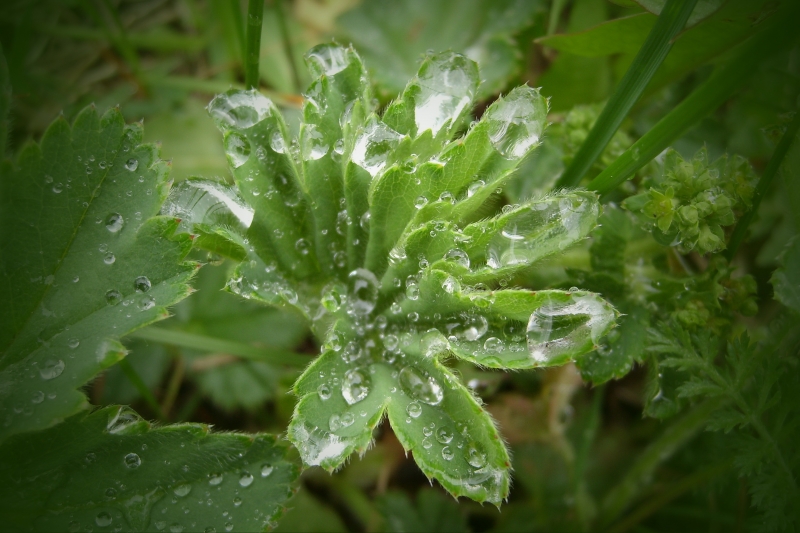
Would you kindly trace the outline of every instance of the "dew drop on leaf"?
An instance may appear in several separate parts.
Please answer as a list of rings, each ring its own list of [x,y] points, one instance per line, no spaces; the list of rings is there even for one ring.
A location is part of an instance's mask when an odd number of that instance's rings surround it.
[[[473,92],[478,82],[476,65],[465,57],[451,52],[437,55],[422,66],[416,81],[418,91],[415,95],[415,118],[418,134],[430,129],[434,136],[449,122],[451,125],[470,104],[473,96]]]
[[[124,165],[126,169],[127,170],[132,172],[137,170],[138,168],[139,162],[138,160],[134,158],[129,158]]]
[[[489,139],[496,150],[503,156],[509,159],[519,159],[523,157],[538,143],[546,124],[547,104],[544,98],[540,95],[538,90],[523,86],[513,90],[504,98],[498,99],[487,111],[482,120],[487,121]]]
[[[32,403],[37,404],[41,404],[44,400],[45,396],[44,392],[40,391],[35,391],[37,392],[34,392],[31,399]]]
[[[374,177],[383,170],[386,165],[390,153],[396,148],[403,136],[376,119],[372,119],[367,125],[362,133],[356,140],[351,156],[352,161]]]
[[[346,68],[350,63],[346,48],[337,45],[329,44],[325,44],[315,47],[306,54],[306,60],[309,64],[311,71],[318,75],[334,76]]]
[[[222,483],[223,479],[223,475],[220,473],[213,473],[209,474],[208,479],[209,485],[216,486]]]
[[[304,124],[303,129],[301,143],[301,157],[305,160],[318,160],[327,154],[330,149],[330,145],[325,140],[323,133],[313,124]]]
[[[421,415],[422,411],[421,405],[417,402],[412,402],[408,405],[406,410],[409,416],[413,418],[417,418]]]
[[[363,316],[372,312],[376,304],[378,293],[378,280],[372,272],[366,269],[360,268],[352,271],[348,276],[349,288],[349,296],[348,300],[349,306],[354,314]]]
[[[109,252],[104,256],[103,261],[105,264],[109,265],[113,264],[116,260],[116,259],[115,255],[111,252]]]
[[[399,372],[399,380],[401,385],[407,394],[413,398],[424,402],[431,405],[438,405],[443,400],[443,391],[441,386],[436,379],[430,376],[426,377],[421,374],[417,369],[411,366],[406,366]]]
[[[238,168],[245,164],[250,157],[251,149],[251,145],[247,137],[235,131],[229,131],[225,137],[224,142],[225,151],[233,168]]]
[[[248,472],[242,472],[239,479],[239,485],[243,487],[248,487],[253,483],[254,477],[253,475]]]
[[[445,253],[443,257],[443,260],[454,263],[466,269],[470,269],[470,261],[469,257],[466,252],[458,248],[454,248]]]
[[[108,290],[105,295],[105,298],[108,304],[112,305],[116,305],[121,302],[122,298],[122,294],[118,291],[114,289]]]
[[[444,446],[441,451],[441,454],[444,460],[449,461],[453,459],[455,455],[453,450],[448,446]]]
[[[139,455],[135,453],[128,453],[124,458],[124,463],[126,467],[130,469],[134,469],[138,468],[141,464],[141,459]]]
[[[356,369],[352,369],[347,371],[342,381],[342,394],[347,403],[352,405],[362,400],[368,395],[369,391],[370,381],[367,375]]]
[[[261,472],[261,476],[262,478],[269,477],[272,472],[273,472],[274,468],[272,465],[268,464],[263,464],[260,471]]]
[[[325,383],[319,385],[318,389],[317,389],[319,397],[323,400],[327,400],[329,399],[331,395],[331,391],[329,386]]]
[[[416,209],[420,209],[425,206],[428,202],[428,198],[423,195],[420,195],[415,199],[414,206]]]
[[[454,435],[452,431],[451,431],[446,428],[442,427],[436,431],[436,440],[442,444],[449,444],[452,440]]]
[[[118,213],[112,213],[106,218],[105,222],[105,226],[108,231],[112,233],[116,233],[120,231],[124,224],[124,220],[122,216]]]
[[[148,291],[151,287],[151,283],[149,279],[144,276],[139,276],[134,281],[134,289],[138,292],[143,293]]]
[[[245,129],[250,127],[270,116],[274,106],[271,101],[262,95],[256,89],[245,91],[233,91],[216,96],[208,106],[208,113],[220,128],[227,129],[231,127]]]
[[[44,365],[39,370],[41,378],[45,380],[50,380],[58,377],[64,372],[65,364],[63,360],[54,358],[50,358],[44,362]]]
[[[97,514],[95,518],[95,522],[97,526],[101,527],[105,527],[111,525],[113,520],[111,515],[107,512],[104,511]]]
[[[465,456],[468,463],[475,468],[481,468],[486,465],[487,459],[486,455],[479,446],[475,443],[470,443],[466,451]]]
[[[183,484],[178,486],[173,489],[174,494],[179,497],[184,497],[190,493],[192,486],[189,484]]]

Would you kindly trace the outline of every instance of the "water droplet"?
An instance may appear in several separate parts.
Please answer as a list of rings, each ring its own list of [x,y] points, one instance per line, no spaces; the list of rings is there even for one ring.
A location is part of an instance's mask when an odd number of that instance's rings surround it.
[[[59,377],[63,372],[66,364],[60,359],[50,358],[45,361],[42,367],[39,368],[39,372],[42,379],[49,380]]]
[[[383,170],[386,165],[390,153],[396,148],[403,136],[376,119],[372,118],[366,126],[363,132],[356,140],[351,156],[352,161],[374,177]]]
[[[42,403],[45,397],[45,396],[44,392],[40,391],[35,391],[37,392],[34,392],[31,399],[32,403],[37,404]]]
[[[444,446],[441,451],[442,456],[444,460],[449,461],[453,459],[454,455],[455,455],[453,450],[448,446]]]
[[[114,254],[111,252],[109,252],[104,256],[103,261],[105,264],[110,265],[114,263],[116,259]]]
[[[208,475],[208,481],[209,485],[216,486],[221,484],[223,480],[223,475],[220,473],[212,473]]]
[[[108,304],[112,305],[116,305],[121,302],[122,298],[122,294],[118,291],[114,289],[108,290],[105,295],[105,298]]]
[[[250,157],[251,149],[251,144],[247,137],[235,131],[229,131],[224,138],[224,147],[230,163],[233,168],[238,168],[245,164]]]
[[[452,276],[448,276],[442,283],[442,289],[449,294],[455,294],[461,290],[461,286],[457,279]]]
[[[436,379],[430,376],[426,377],[421,374],[418,370],[410,366],[406,366],[400,371],[399,376],[400,383],[403,388],[411,397],[431,405],[438,405],[443,400],[443,391],[441,386]]]
[[[151,296],[146,296],[140,300],[138,305],[139,309],[143,311],[151,309],[155,306],[155,299]]]
[[[176,522],[170,525],[169,529],[171,533],[182,533],[184,530],[184,526]]]
[[[367,211],[361,216],[360,221],[360,226],[363,231],[367,232],[369,231],[369,227],[371,216],[370,212],[368,211]]]
[[[225,530],[228,532],[232,531],[234,527],[233,523],[231,522],[229,522],[225,524]]]
[[[313,124],[305,123],[301,135],[301,155],[304,160],[318,160],[328,153],[330,146],[326,141],[322,132]]]
[[[406,410],[409,416],[413,418],[417,418],[421,415],[422,411],[421,405],[417,402],[412,402],[408,404],[408,405]]]
[[[316,78],[322,75],[333,76],[345,69],[351,62],[346,48],[339,45],[326,43],[313,47],[305,56],[311,70]]]
[[[295,249],[302,255],[308,255],[310,250],[310,244],[308,240],[302,238],[295,241]]]
[[[501,352],[504,348],[504,344],[502,340],[496,337],[490,337],[485,340],[484,345],[484,350],[488,353],[497,353]]]
[[[232,127],[243,129],[249,128],[271,115],[274,104],[256,90],[252,89],[245,91],[230,91],[216,96],[208,106],[209,114],[218,126],[223,129],[228,129]]]
[[[458,248],[454,248],[445,253],[443,257],[444,260],[450,262],[454,263],[466,269],[470,269],[470,261],[469,257],[466,252]]]
[[[548,105],[545,98],[541,96],[538,90],[525,86],[514,88],[505,98],[500,98],[491,105],[484,115],[482,120],[488,122],[488,133],[491,143],[500,154],[509,159],[519,159],[525,156],[533,147],[537,145],[545,127]]]
[[[476,443],[471,443],[468,447],[465,456],[468,463],[475,468],[481,468],[485,466],[487,462],[487,456]]]
[[[141,464],[141,459],[138,454],[134,453],[128,453],[124,458],[124,463],[126,467],[130,469],[134,469],[138,468]]]
[[[141,293],[146,292],[151,288],[151,283],[149,279],[144,276],[139,276],[134,281],[134,288],[136,291]]]
[[[421,209],[423,207],[428,203],[428,198],[423,195],[419,195],[416,199],[414,203],[414,207],[417,209]]]
[[[365,374],[355,368],[347,371],[342,382],[342,394],[347,403],[352,405],[366,398],[369,392],[370,380]]]
[[[375,307],[378,295],[378,280],[372,272],[362,268],[351,271],[348,277],[349,287],[349,297],[348,299],[349,307],[354,314],[362,316],[371,313]]]
[[[242,472],[239,479],[239,485],[243,487],[248,487],[252,484],[254,480],[254,476],[248,472]]]
[[[457,340],[476,341],[485,335],[488,330],[488,321],[483,315],[473,315],[464,318],[460,318],[455,322],[449,323],[447,327],[450,334]]]
[[[179,497],[184,497],[190,493],[192,486],[189,484],[183,484],[178,486],[173,489],[174,494]]]
[[[122,216],[118,213],[112,213],[106,218],[105,222],[105,226],[108,231],[112,233],[118,233],[122,228],[124,224],[124,220]]]
[[[80,340],[75,338],[71,338],[73,339],[69,339],[68,344],[69,348],[74,349],[76,349],[80,344]]]
[[[127,170],[132,172],[137,170],[138,168],[139,162],[138,160],[134,158],[129,158],[124,165]]]
[[[446,428],[442,427],[436,431],[436,440],[442,444],[449,444],[452,440],[454,435],[452,431],[451,431]]]
[[[420,290],[418,285],[415,279],[410,279],[412,280],[407,281],[405,294],[408,299],[413,301],[418,299],[420,295]]]
[[[424,356],[430,358],[447,351],[449,348],[449,344],[442,334],[437,329],[432,329],[425,334],[420,341],[420,348]]]
[[[240,507],[243,501],[242,498],[238,497],[236,497],[233,499],[233,503],[235,507]]]
[[[470,105],[479,81],[477,65],[462,55],[446,51],[431,58],[423,64],[414,83],[419,87],[414,95],[415,109],[415,119],[417,126],[417,135],[430,128],[434,136],[448,123],[452,126],[457,119]]]
[[[111,515],[107,512],[104,511],[97,514],[95,518],[95,522],[97,526],[102,527],[106,527],[112,524],[113,520]]]
[[[261,473],[261,477],[269,477],[272,472],[273,472],[274,468],[272,465],[268,464],[263,464],[260,471]]]
[[[327,400],[330,398],[331,394],[331,390],[329,386],[325,383],[321,384],[317,387],[318,394],[322,400]]]

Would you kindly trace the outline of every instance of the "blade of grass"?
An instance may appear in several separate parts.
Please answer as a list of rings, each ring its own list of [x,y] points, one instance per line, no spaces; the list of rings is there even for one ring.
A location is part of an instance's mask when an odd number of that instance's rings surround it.
[[[157,418],[162,421],[166,420],[162,411],[161,407],[153,394],[133,367],[127,358],[123,358],[117,363],[120,368],[127,378],[136,389],[148,405],[153,411]]]
[[[745,237],[748,227],[757,213],[762,199],[778,172],[785,157],[800,131],[800,112],[796,112],[794,118],[781,138],[757,186],[753,196],[751,208],[741,217],[732,234],[725,255],[728,261],[732,260]]]
[[[684,133],[688,128],[714,110],[738,90],[751,77],[757,72],[765,57],[771,57],[779,48],[798,37],[794,29],[800,9],[800,3],[792,3],[775,13],[759,32],[743,43],[727,62],[717,68],[707,80],[638,140],[615,161],[588,184],[587,188],[603,194],[610,192],[633,175]]]
[[[597,120],[569,166],[558,180],[556,188],[576,187],[583,177],[602,152],[630,110],[636,102],[671,49],[673,39],[683,28],[698,0],[668,0],[651,31],[615,91],[609,99]]]
[[[284,50],[289,63],[293,82],[296,92],[300,93],[302,90],[297,64],[292,49],[292,45],[286,16],[285,7],[282,0],[274,0],[274,4],[277,11],[277,17],[281,33]]]
[[[248,360],[293,366],[306,366],[310,361],[310,357],[285,350],[280,350],[269,348],[260,348],[245,343],[212,337],[206,335],[156,327],[149,327],[133,332],[128,336],[180,347],[208,352],[223,353],[237,356]]]
[[[169,30],[160,30],[143,33],[127,33],[127,40],[134,48],[150,50],[158,52],[168,52],[177,51],[196,52],[202,50],[206,44],[205,39],[196,36],[180,34]],[[45,35],[61,37],[85,41],[101,41],[107,39],[107,34],[100,30],[79,26],[66,26],[42,25],[34,27],[37,31]]]
[[[711,400],[697,406],[669,426],[642,451],[622,478],[607,494],[599,511],[598,521],[599,529],[603,529],[616,521],[624,510],[640,495],[643,488],[651,478],[657,467],[671,456],[677,450],[692,439],[704,426],[711,413],[719,407],[721,402],[717,400]]]
[[[174,358],[174,368],[169,381],[166,393],[165,393],[162,405],[163,416],[168,417],[177,398],[185,373],[185,369],[186,365],[183,356],[178,353]]]
[[[259,84],[259,62],[262,28],[264,4],[264,0],[248,0],[248,8],[246,38],[245,77],[245,82],[246,88],[257,88]]]

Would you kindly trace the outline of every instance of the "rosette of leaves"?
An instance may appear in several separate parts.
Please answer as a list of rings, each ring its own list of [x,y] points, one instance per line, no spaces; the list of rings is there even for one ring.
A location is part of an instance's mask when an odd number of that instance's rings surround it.
[[[484,204],[506,182],[524,157],[538,145],[546,124],[548,103],[535,88],[518,87],[489,106],[480,121],[466,128],[479,78],[477,64],[454,52],[428,56],[400,96],[380,116],[375,112],[365,69],[354,50],[327,43],[310,50],[305,59],[314,79],[307,92],[298,139],[290,139],[284,120],[273,103],[255,91],[232,91],[215,97],[208,110],[220,127],[236,186],[196,178],[179,185],[165,209],[180,218],[202,247],[241,261],[227,288],[247,298],[294,309],[307,318],[323,350],[293,387],[299,398],[288,433],[306,463],[332,470],[342,465],[353,452],[366,452],[374,429],[386,414],[397,436],[427,476],[437,479],[450,493],[497,504],[508,495],[509,455],[488,413],[446,364],[448,357],[463,358],[485,367],[519,369],[563,364],[589,352],[614,323],[616,311],[598,295],[584,291],[505,289],[509,277],[582,239],[596,226],[600,208],[596,194],[582,191],[560,193],[505,208],[493,218],[478,219]]]
[[[725,155],[713,162],[709,161],[707,150],[703,148],[689,161],[683,159],[677,151],[671,149],[665,154],[662,175],[646,179],[644,184],[649,190],[626,199],[623,206],[638,215],[644,226],[648,228],[659,242],[676,246],[683,254],[695,250],[701,254],[721,251],[726,247],[723,227],[733,225],[737,215],[749,208],[758,179],[746,159],[739,156],[729,157]]]

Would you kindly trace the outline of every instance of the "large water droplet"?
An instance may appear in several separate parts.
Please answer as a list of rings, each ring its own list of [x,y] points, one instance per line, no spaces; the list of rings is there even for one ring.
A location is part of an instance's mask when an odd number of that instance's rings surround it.
[[[350,64],[347,49],[339,45],[331,43],[327,43],[316,46],[306,53],[306,57],[309,67],[315,77],[322,75],[333,76],[343,70]]]
[[[356,141],[351,156],[352,161],[368,172],[374,177],[383,170],[386,165],[390,153],[396,148],[403,136],[376,119],[372,119],[367,125]]]
[[[223,479],[223,475],[220,473],[212,473],[208,475],[208,481],[209,485],[216,486],[222,483]]]
[[[408,395],[416,399],[431,405],[438,405],[443,400],[443,391],[441,386],[436,379],[430,376],[426,377],[421,374],[415,367],[407,366],[400,371],[399,376],[400,384]]]
[[[253,483],[254,477],[253,475],[248,472],[242,472],[239,479],[239,485],[243,487],[248,487]]]
[[[435,136],[449,121],[451,125],[469,107],[478,84],[478,70],[476,64],[462,55],[446,51],[431,58],[423,64],[417,78],[413,83],[419,87],[414,97],[415,105],[415,118],[418,135],[429,128]]]
[[[235,131],[232,131],[227,133],[224,139],[224,149],[233,168],[238,168],[245,164],[250,157],[251,149],[251,144],[247,137]]]
[[[468,463],[475,468],[481,468],[486,465],[487,461],[487,457],[479,445],[475,443],[471,443],[467,448],[465,455],[465,457]]]
[[[326,141],[322,132],[312,124],[304,124],[301,139],[301,155],[304,160],[318,160],[328,153],[331,145]]]
[[[453,322],[447,324],[448,333],[457,340],[472,341],[476,341],[485,335],[488,330],[488,321],[483,315],[473,315],[466,317],[459,317]]]
[[[554,297],[534,311],[530,316],[527,327],[527,344],[532,358],[537,362],[546,362],[563,355],[573,353],[597,343],[614,321],[614,313],[610,306],[595,294],[583,292],[574,292],[558,299]]]
[[[275,468],[270,464],[263,464],[260,471],[261,472],[261,476],[262,478],[269,477]]]
[[[351,271],[348,276],[349,292],[348,304],[350,309],[354,314],[363,316],[372,312],[376,305],[378,294],[378,281],[375,275],[371,271],[361,268]]]
[[[192,487],[190,484],[181,484],[183,485],[179,485],[173,489],[174,494],[179,497],[183,497],[187,496],[190,492]]]
[[[141,293],[146,292],[151,288],[151,283],[149,279],[144,276],[139,276],[134,281],[134,288],[136,291]]]
[[[116,233],[120,231],[124,224],[124,220],[122,216],[118,213],[112,213],[107,217],[105,222],[105,226],[108,231],[112,233]]]
[[[218,126],[223,129],[233,127],[243,129],[248,128],[270,116],[274,107],[273,103],[254,89],[245,91],[231,91],[216,96],[211,102],[208,107],[209,114]]]
[[[364,373],[355,369],[347,371],[342,381],[342,394],[347,403],[352,405],[364,399],[369,394],[370,381],[369,377]]]
[[[500,154],[509,159],[518,159],[524,157],[533,147],[537,145],[545,127],[548,106],[545,98],[541,96],[538,90],[525,86],[514,88],[505,98],[499,99],[489,107],[482,120],[488,122],[488,133],[491,143]]]
[[[105,298],[108,304],[112,305],[116,305],[121,302],[122,298],[122,294],[118,291],[114,289],[108,290],[105,295]]]
[[[127,170],[132,172],[137,170],[139,163],[138,159],[132,158],[128,159],[124,165]]]
[[[50,380],[58,377],[62,374],[66,364],[61,359],[51,358],[45,361],[42,367],[39,368],[39,372],[42,379],[46,380]]]
[[[599,204],[592,193],[573,193],[562,196],[557,196],[533,203],[520,209],[508,216],[503,229],[492,237],[486,249],[488,267],[496,269],[519,264],[529,264],[557,252],[583,238],[595,227],[599,213]]]
[[[138,468],[141,464],[141,459],[138,454],[134,453],[128,453],[124,458],[124,463],[126,467],[130,469],[134,469]]]
[[[443,260],[454,263],[466,269],[470,269],[470,261],[469,257],[466,252],[458,248],[454,248],[445,253],[443,257]]]
[[[95,522],[97,526],[102,527],[106,527],[112,524],[113,520],[111,515],[107,512],[104,511],[97,514],[95,518]]]

